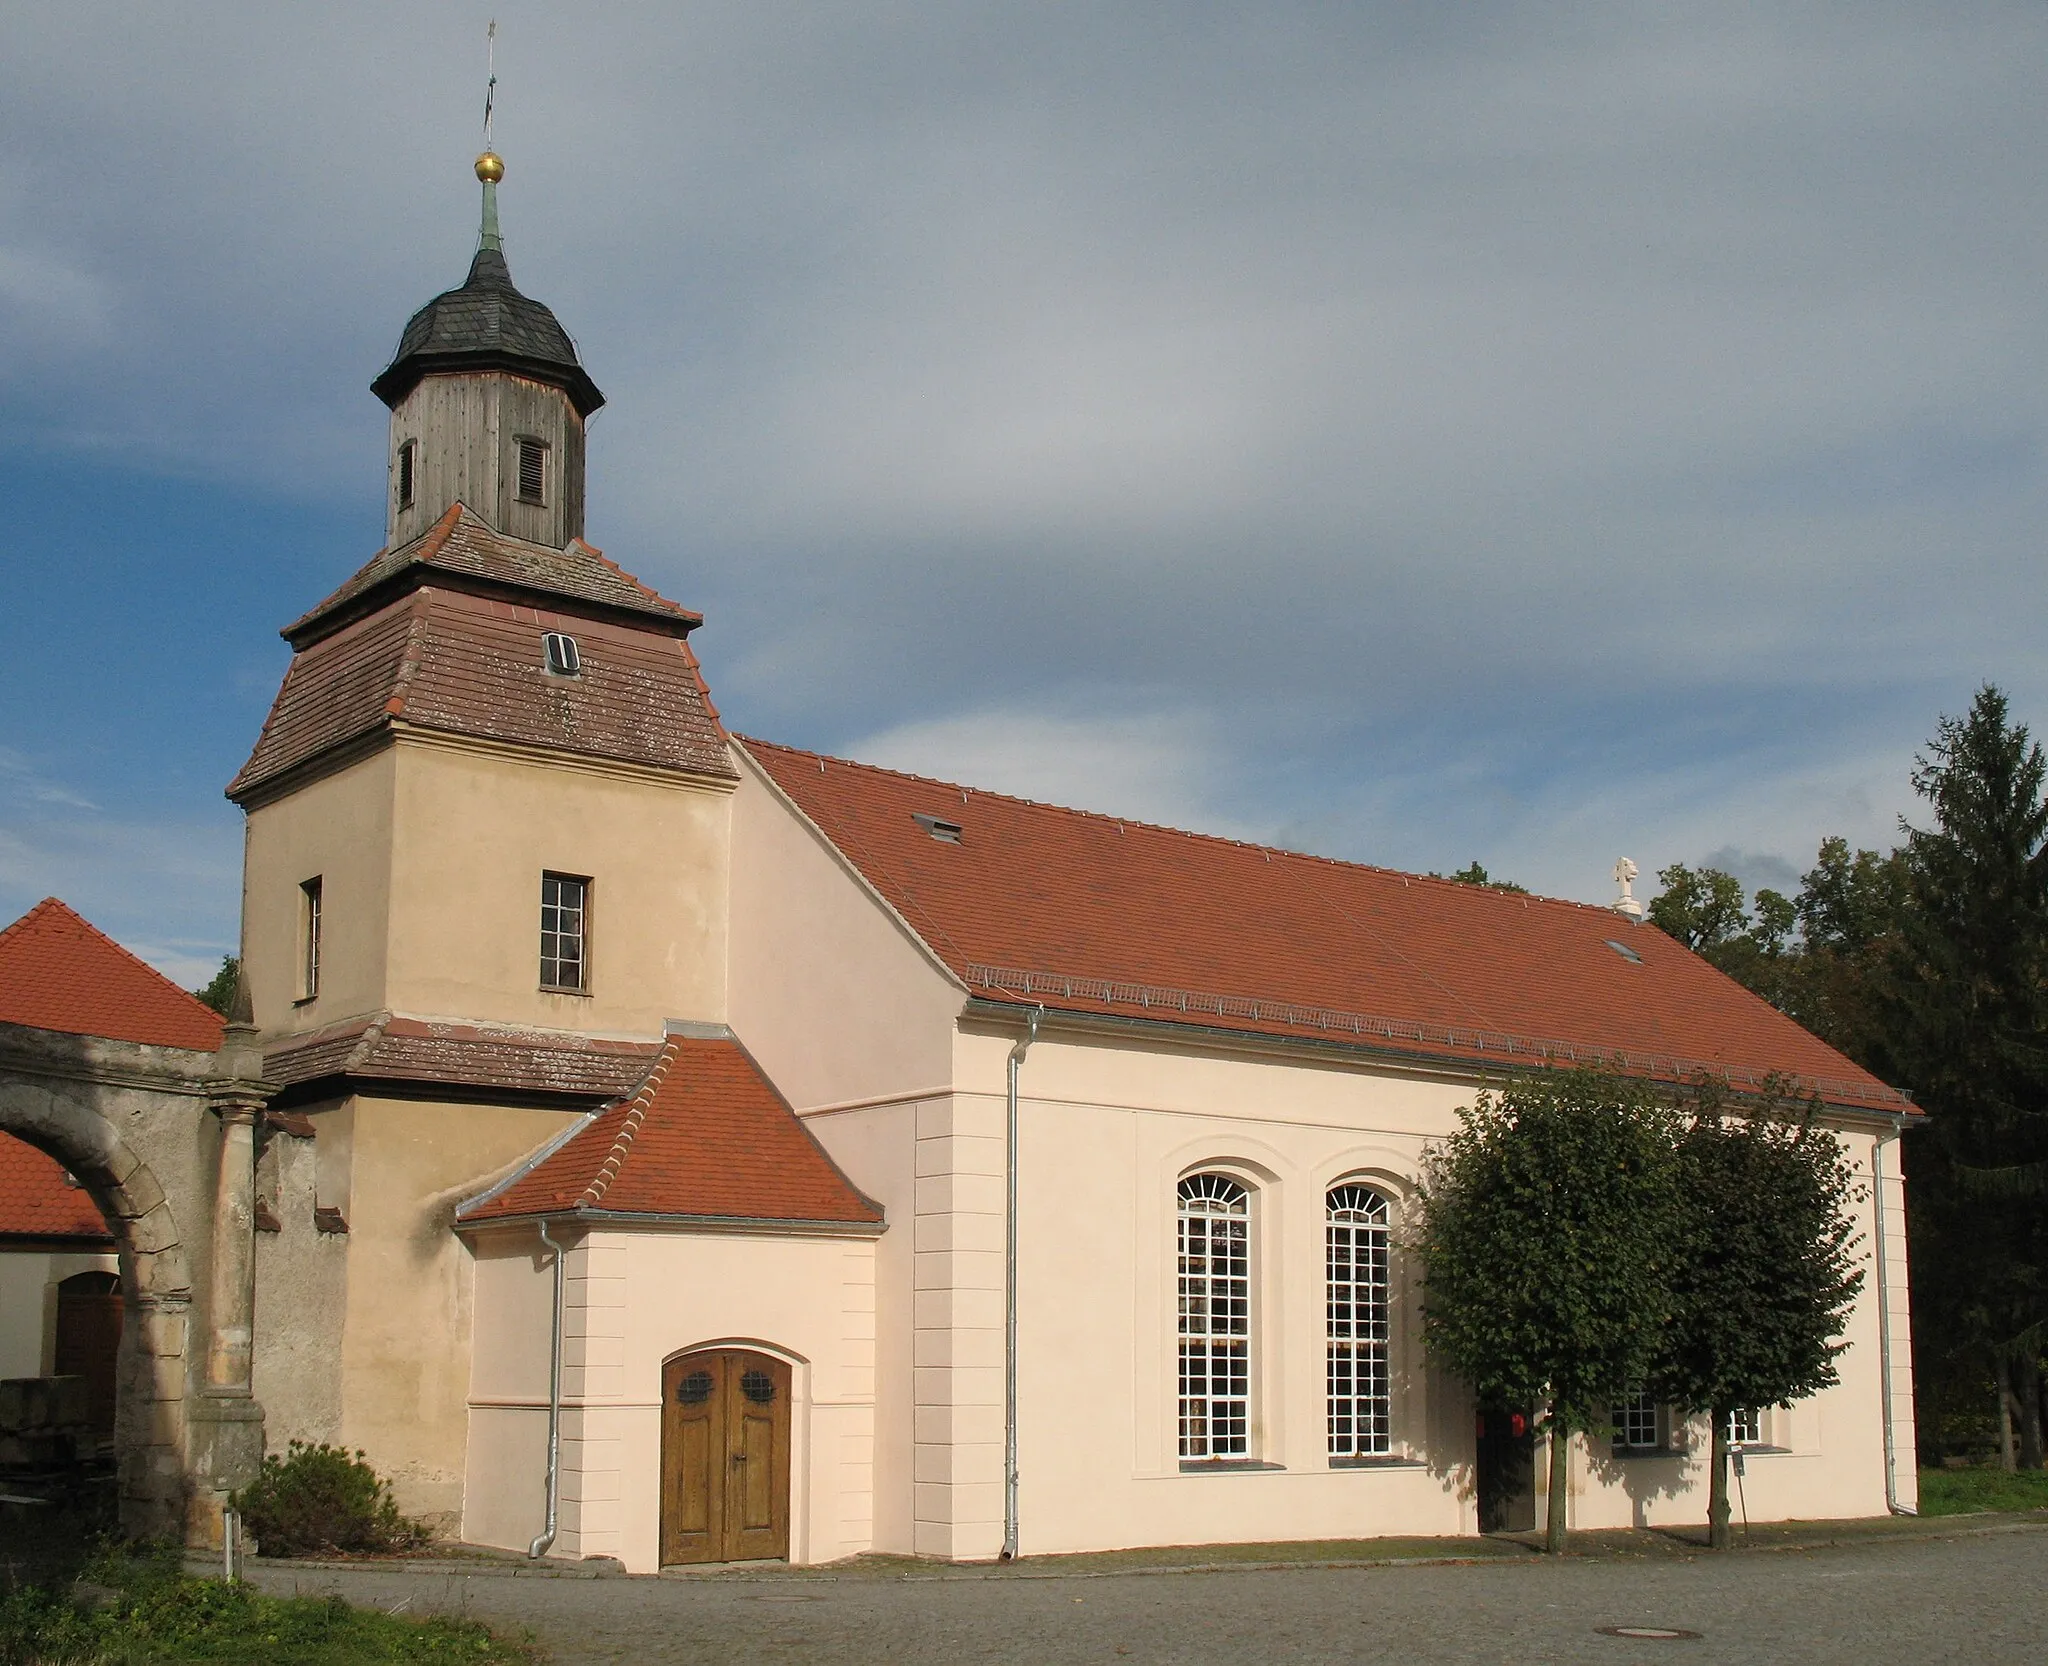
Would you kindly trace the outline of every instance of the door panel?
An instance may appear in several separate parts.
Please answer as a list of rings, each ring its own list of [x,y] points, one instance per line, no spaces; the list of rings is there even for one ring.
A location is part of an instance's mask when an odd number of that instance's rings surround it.
[[[709,1350],[670,1361],[663,1369],[663,1480],[661,1560],[665,1564],[782,1558],[788,1555],[789,1450],[791,1369],[787,1362],[747,1350]]]
[[[85,1379],[90,1426],[98,1433],[111,1433],[115,1422],[117,1361],[124,1316],[123,1300],[114,1274],[88,1272],[71,1276],[59,1283],[53,1367],[55,1375],[76,1375]]]
[[[662,1514],[660,1560],[664,1565],[720,1560],[721,1552],[723,1362],[719,1355],[697,1355],[667,1363],[662,1374]]]

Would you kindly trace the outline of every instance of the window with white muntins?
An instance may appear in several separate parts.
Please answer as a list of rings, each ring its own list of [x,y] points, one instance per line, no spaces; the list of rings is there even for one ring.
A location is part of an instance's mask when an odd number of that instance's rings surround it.
[[[587,929],[589,879],[549,871],[542,876],[540,951],[540,981],[543,988],[556,991],[582,993],[588,988]]]
[[[1390,1207],[1386,1197],[1368,1186],[1347,1183],[1330,1190],[1326,1198],[1327,1321],[1326,1328],[1328,1451],[1332,1458],[1380,1457],[1391,1452],[1390,1325]]]
[[[1660,1430],[1660,1407],[1653,1395],[1639,1394],[1617,1406],[1614,1411],[1614,1448],[1620,1452],[1637,1452],[1655,1450],[1662,1445]]]
[[[1204,1173],[1183,1178],[1178,1187],[1179,1396],[1179,1455],[1185,1460],[1242,1458],[1248,1455],[1250,1364],[1250,1200],[1247,1188],[1224,1174]]]

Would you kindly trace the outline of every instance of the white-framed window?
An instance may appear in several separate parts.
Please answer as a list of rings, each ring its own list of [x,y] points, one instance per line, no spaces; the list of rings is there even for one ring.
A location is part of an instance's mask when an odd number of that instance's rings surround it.
[[[408,439],[399,446],[396,462],[396,485],[397,507],[402,510],[412,506],[416,497],[418,444],[416,440]]]
[[[310,1001],[318,995],[321,969],[323,913],[323,877],[315,876],[300,883],[300,928],[299,987],[298,1001]]]
[[[1746,1408],[1734,1411],[1730,1416],[1728,1427],[1728,1441],[1733,1446],[1752,1446],[1764,1444],[1762,1410],[1755,1408]]]
[[[1616,1451],[1623,1453],[1653,1451],[1663,1447],[1660,1406],[1651,1394],[1639,1394],[1615,1407],[1613,1444]]]
[[[590,880],[586,877],[544,871],[541,890],[540,981],[543,988],[556,991],[582,993],[588,990],[588,909]]]
[[[1179,1454],[1184,1461],[1248,1457],[1251,1335],[1250,1196],[1246,1187],[1225,1174],[1199,1173],[1180,1180],[1178,1191],[1179,1395],[1178,1402]]]
[[[1385,1455],[1391,1451],[1390,1303],[1390,1206],[1386,1196],[1364,1184],[1344,1184],[1326,1194],[1326,1358],[1328,1453],[1334,1459]]]

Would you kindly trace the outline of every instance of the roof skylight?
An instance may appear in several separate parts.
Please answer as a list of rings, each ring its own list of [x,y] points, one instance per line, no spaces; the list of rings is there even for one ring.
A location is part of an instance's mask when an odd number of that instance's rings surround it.
[[[913,820],[935,840],[958,845],[963,842],[963,828],[961,824],[945,820],[927,813],[913,811]]]
[[[1642,956],[1633,949],[1619,941],[1612,939],[1606,939],[1606,944],[1625,960],[1633,964],[1643,964]]]

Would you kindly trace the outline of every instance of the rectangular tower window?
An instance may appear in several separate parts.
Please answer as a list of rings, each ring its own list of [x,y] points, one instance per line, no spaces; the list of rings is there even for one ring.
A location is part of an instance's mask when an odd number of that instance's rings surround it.
[[[417,440],[408,440],[400,446],[397,457],[397,505],[401,510],[411,507],[415,499],[416,479]]]
[[[301,883],[300,934],[299,1001],[310,1001],[317,995],[320,977],[323,882],[319,875]]]
[[[518,471],[517,494],[520,502],[538,505],[545,503],[546,462],[548,447],[545,441],[535,438],[522,437],[518,439]]]
[[[540,983],[544,989],[581,993],[587,991],[587,960],[588,878],[545,871],[542,877],[540,951]]]

